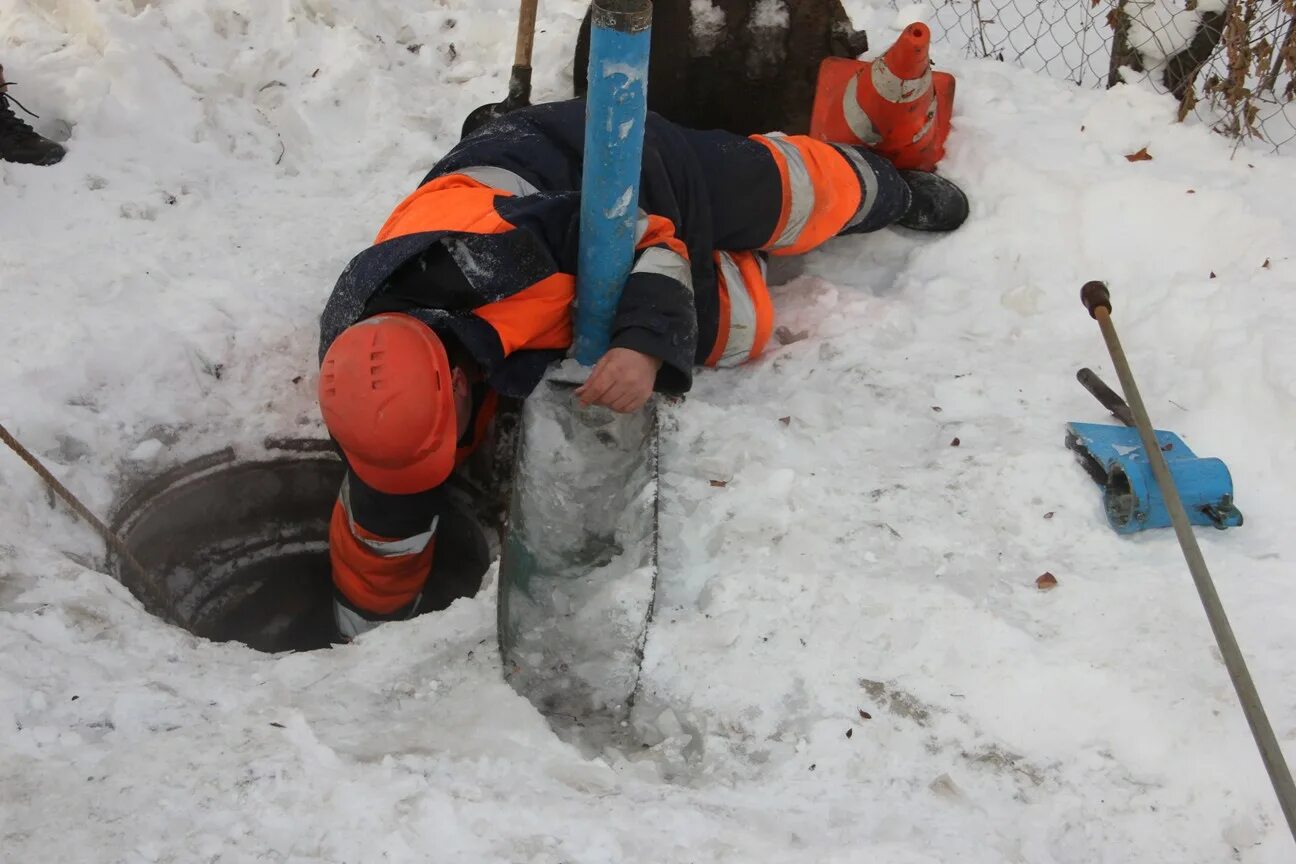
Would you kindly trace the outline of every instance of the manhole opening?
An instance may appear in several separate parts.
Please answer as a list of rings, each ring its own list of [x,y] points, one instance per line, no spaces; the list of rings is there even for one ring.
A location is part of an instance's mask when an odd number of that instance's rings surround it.
[[[324,649],[335,641],[327,536],[329,519],[343,473],[342,464],[325,441],[284,441],[257,459],[239,459],[231,449],[186,464],[137,488],[116,511],[114,528],[144,569],[144,576],[114,557],[109,560],[111,571],[156,616],[212,641],[237,641],[266,652]],[[436,595],[422,612],[446,607],[457,597],[475,595],[491,559],[490,547],[477,520],[460,504],[441,521],[430,593]]]

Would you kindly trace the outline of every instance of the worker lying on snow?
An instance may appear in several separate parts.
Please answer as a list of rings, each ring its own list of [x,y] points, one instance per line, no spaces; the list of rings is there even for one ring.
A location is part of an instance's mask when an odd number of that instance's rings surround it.
[[[461,141],[392,213],[372,246],[354,258],[342,274],[322,315],[319,395],[323,418],[349,466],[330,525],[330,550],[338,631],[347,640],[386,620],[404,619],[445,600],[420,603],[431,568],[439,518],[447,505],[442,485],[485,434],[497,394],[525,397],[571,345],[585,105],[579,100],[518,110]],[[628,412],[640,409],[655,391],[681,394],[691,387],[693,365],[734,366],[760,356],[773,329],[773,307],[764,276],[764,254],[791,255],[810,251],[834,236],[875,231],[893,223],[921,231],[951,231],[964,221],[969,205],[959,188],[936,175],[900,171],[869,150],[796,136],[743,136],[688,130],[651,114],[646,125],[636,262],[620,298],[609,349],[576,395],[582,403]]]

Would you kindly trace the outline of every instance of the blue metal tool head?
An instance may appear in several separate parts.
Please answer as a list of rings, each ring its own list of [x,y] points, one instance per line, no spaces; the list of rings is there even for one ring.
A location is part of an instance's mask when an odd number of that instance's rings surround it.
[[[1105,509],[1109,523],[1117,532],[1125,534],[1171,525],[1170,517],[1137,431],[1130,427],[1074,422],[1067,426],[1067,446],[1077,453],[1083,466],[1103,489]],[[1158,430],[1155,434],[1191,522],[1198,525],[1210,525],[1221,529],[1241,525],[1244,517],[1233,503],[1233,486],[1230,472],[1220,459],[1199,457],[1174,433]]]

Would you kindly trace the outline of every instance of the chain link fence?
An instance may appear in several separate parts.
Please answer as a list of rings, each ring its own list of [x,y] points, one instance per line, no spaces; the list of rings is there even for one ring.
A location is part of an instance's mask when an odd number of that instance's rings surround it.
[[[964,51],[968,55],[1009,62],[1087,87],[1106,87],[1122,81],[1143,80],[1180,100],[1180,120],[1192,115],[1218,131],[1278,151],[1296,152],[1296,0],[965,0],[929,0],[934,10],[930,18],[934,38]]]

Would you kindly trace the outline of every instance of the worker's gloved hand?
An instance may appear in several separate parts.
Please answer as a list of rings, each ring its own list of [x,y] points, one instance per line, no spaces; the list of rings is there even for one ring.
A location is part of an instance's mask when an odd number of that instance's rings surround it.
[[[662,360],[628,348],[612,348],[598,361],[591,376],[575,393],[583,406],[601,405],[622,413],[631,413],[643,407],[652,395],[657,373],[662,364]]]

